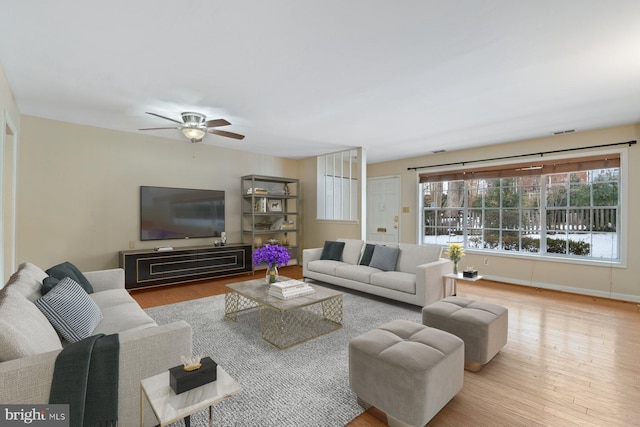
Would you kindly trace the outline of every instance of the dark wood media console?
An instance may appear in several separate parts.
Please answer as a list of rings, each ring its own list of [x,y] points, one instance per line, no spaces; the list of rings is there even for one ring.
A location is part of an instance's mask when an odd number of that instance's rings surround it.
[[[125,270],[125,289],[133,289],[154,286],[177,284],[237,274],[252,273],[251,244],[228,244],[224,246],[215,246],[211,245],[203,246],[180,247],[167,251],[159,251],[152,249],[120,251],[120,267]]]

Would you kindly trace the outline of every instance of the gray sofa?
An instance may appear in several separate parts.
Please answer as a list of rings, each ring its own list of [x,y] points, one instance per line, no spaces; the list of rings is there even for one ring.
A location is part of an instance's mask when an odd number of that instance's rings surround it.
[[[437,245],[396,244],[369,242],[352,239],[338,239],[337,242],[345,242],[340,260],[321,259],[323,248],[303,249],[303,277],[360,291],[408,303],[422,307],[450,295],[453,291],[451,281],[444,281],[443,276],[453,272],[453,264],[450,260],[441,258],[442,248]],[[385,270],[367,265],[361,265],[366,244],[375,245],[376,244],[399,249],[398,259],[392,269]]]
[[[190,355],[192,350],[192,329],[184,320],[160,326],[146,314],[124,288],[124,272],[121,268],[83,273],[95,291],[88,296],[100,307],[103,317],[92,333],[119,334],[120,346],[119,363],[118,426],[138,426],[140,422],[140,380],[159,373],[180,364],[180,355]],[[47,404],[49,395],[56,358],[66,342],[62,340],[34,303],[41,296],[40,288],[47,275],[41,268],[29,263],[24,263],[0,291],[0,404]],[[157,423],[147,403],[144,418],[149,426]]]

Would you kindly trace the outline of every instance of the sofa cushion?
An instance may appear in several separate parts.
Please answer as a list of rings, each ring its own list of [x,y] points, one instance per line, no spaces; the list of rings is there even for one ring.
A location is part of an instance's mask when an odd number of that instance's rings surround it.
[[[395,270],[396,264],[400,250],[396,248],[380,245],[376,245],[369,266],[385,271],[391,271]]]
[[[126,289],[112,289],[93,293],[89,296],[98,306],[103,313],[104,318],[104,310],[109,307],[125,304],[134,303],[136,302]]]
[[[83,288],[88,294],[93,293],[93,289],[91,285],[88,280],[76,266],[69,262],[64,262],[48,269],[46,272],[48,275],[61,280],[67,277],[71,278]]]
[[[362,253],[364,242],[363,240],[349,239],[338,239],[339,242],[344,242],[345,246],[342,255],[342,261],[348,264],[357,265]]]
[[[416,274],[417,272],[417,266],[428,263],[438,261],[441,255],[442,247],[438,245],[427,245],[405,244],[401,243],[399,246],[400,252],[397,262],[396,270],[409,273]]]
[[[340,261],[326,260],[316,260],[308,263],[308,270],[311,271],[329,275],[335,276],[337,268],[345,265],[346,264]]]
[[[411,294],[416,294],[416,277],[414,274],[395,271],[386,271],[373,274],[370,277],[369,283],[373,285],[395,290]]]
[[[368,266],[358,265],[344,265],[336,268],[335,276],[338,277],[352,280],[368,284],[370,281],[370,277],[372,274],[381,272],[381,270]]]
[[[320,260],[327,260],[342,261],[342,255],[344,248],[345,244],[344,242],[330,241],[325,241],[323,249],[321,255]]]
[[[132,302],[111,306],[103,309],[103,319],[96,327],[92,334],[104,333],[108,335],[111,334],[148,328],[157,326],[156,322],[144,312],[136,302]]]
[[[369,266],[375,248],[375,244],[366,244],[360,261],[360,265],[364,265]]]
[[[102,313],[97,305],[89,296],[81,286],[69,277],[65,277],[60,283],[49,292],[35,302],[36,306],[40,309],[58,332],[69,342],[76,342],[81,340],[90,336],[95,328],[102,319]]]
[[[56,332],[44,315],[39,311],[35,305],[19,292],[8,287],[0,291],[0,362],[51,351],[63,349],[60,340]]]
[[[30,301],[33,302],[41,296],[40,289],[42,285],[42,281],[48,276],[44,271],[35,265],[27,262],[20,265],[17,271],[9,279],[6,286],[18,291]]]

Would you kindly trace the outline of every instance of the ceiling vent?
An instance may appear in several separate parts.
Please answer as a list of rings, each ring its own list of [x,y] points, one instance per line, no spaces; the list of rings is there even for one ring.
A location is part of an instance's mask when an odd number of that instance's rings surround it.
[[[437,150],[431,152],[434,154],[437,154],[446,152],[446,150],[442,149],[441,150]]]

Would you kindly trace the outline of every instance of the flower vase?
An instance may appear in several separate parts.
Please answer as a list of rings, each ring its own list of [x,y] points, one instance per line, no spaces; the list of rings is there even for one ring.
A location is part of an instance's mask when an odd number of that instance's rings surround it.
[[[278,271],[276,266],[274,265],[268,267],[266,275],[266,283],[269,284],[274,283],[278,281]]]
[[[453,270],[453,274],[457,275],[458,273],[458,263],[456,262],[454,262]]]

